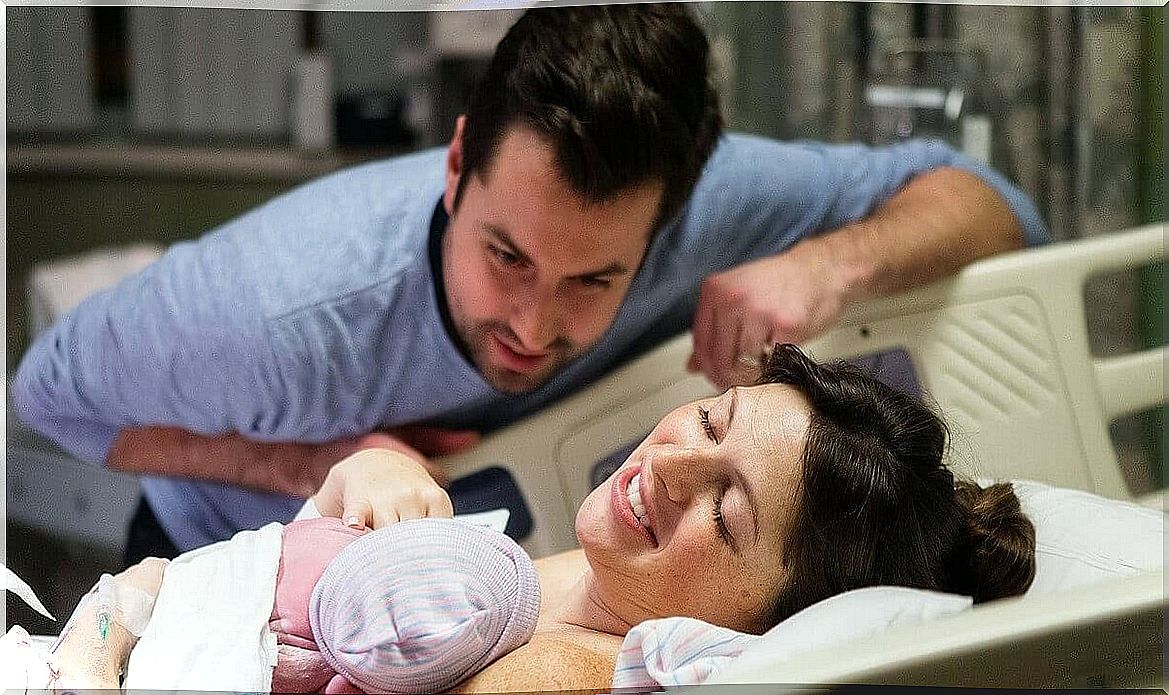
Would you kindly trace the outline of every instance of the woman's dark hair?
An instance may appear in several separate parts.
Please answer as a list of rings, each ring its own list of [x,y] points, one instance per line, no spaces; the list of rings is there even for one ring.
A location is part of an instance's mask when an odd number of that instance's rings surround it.
[[[708,39],[684,6],[664,3],[546,8],[527,11],[500,41],[486,72],[472,95],[463,131],[463,171],[454,202],[457,208],[469,175],[486,173],[507,130],[520,125],[543,137],[553,146],[559,171],[573,190],[590,202],[605,202],[636,185],[660,180],[664,189],[654,229],[671,219],[687,199],[716,143],[722,124],[717,95],[708,78]]]
[[[767,359],[760,383],[788,384],[802,393],[812,408],[802,461],[802,484],[794,522],[783,556],[789,577],[774,604],[774,623],[818,601],[841,592],[872,585],[896,585],[971,595],[978,602],[1021,594],[1030,586],[1035,570],[1033,524],[1025,517],[1009,482],[984,489],[970,482],[956,481],[942,460],[949,433],[943,421],[917,398],[892,388],[850,364],[818,365],[793,345],[778,345]]]

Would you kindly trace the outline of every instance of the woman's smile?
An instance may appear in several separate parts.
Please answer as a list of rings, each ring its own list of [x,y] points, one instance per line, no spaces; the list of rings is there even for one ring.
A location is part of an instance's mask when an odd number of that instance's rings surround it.
[[[646,504],[648,500],[648,494],[643,495],[640,480],[641,466],[632,466],[618,474],[612,481],[611,494],[611,501],[617,517],[640,536],[649,542],[652,547],[658,546],[651,515]]]

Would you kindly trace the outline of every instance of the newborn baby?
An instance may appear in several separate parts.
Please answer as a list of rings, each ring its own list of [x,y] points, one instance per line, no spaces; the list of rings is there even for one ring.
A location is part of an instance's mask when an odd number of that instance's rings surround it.
[[[183,554],[170,563],[151,558],[115,577],[105,576],[78,606],[62,634],[61,649],[54,653],[10,635],[0,644],[21,658],[23,676],[5,672],[6,680],[31,688],[79,687],[117,688],[123,664],[126,668],[122,688],[220,691],[425,693],[446,691],[528,641],[535,630],[540,600],[540,586],[531,559],[514,541],[494,530],[447,518],[426,518],[397,523],[375,531],[354,531],[335,518],[318,518],[242,532],[229,540]]]
[[[445,691],[530,639],[535,627],[540,597],[536,573],[526,553],[502,533],[450,519],[426,519],[403,522],[375,531],[355,531],[334,517],[293,522],[284,528],[274,604],[269,625],[281,646],[272,682],[272,692],[369,692],[416,693]]]

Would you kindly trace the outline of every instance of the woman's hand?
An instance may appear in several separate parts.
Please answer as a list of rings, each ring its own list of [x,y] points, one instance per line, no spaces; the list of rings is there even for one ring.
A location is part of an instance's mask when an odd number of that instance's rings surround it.
[[[88,594],[75,610],[55,651],[58,669],[50,690],[57,692],[99,689],[117,689],[120,685],[120,675],[138,638],[149,619],[168,564],[168,560],[150,557],[112,577],[104,577],[95,590],[100,594],[103,590],[107,592],[104,596]]]
[[[169,560],[155,557],[148,557],[114,576],[114,580],[124,585],[134,588],[156,598],[160,588],[166,568],[169,564]]]
[[[356,528],[372,527],[376,529],[404,520],[428,517],[452,517],[453,511],[449,497],[419,462],[404,454],[386,449],[368,449],[351,455],[331,468],[322,487],[312,499],[321,516],[341,517],[347,525]]]

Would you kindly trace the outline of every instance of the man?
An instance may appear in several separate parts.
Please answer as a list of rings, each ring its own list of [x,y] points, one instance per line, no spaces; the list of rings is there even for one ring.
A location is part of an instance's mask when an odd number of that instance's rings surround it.
[[[1043,239],[1044,229],[1027,198],[997,175],[937,143],[911,142],[884,150],[722,135],[718,103],[707,79],[707,40],[684,9],[660,4],[530,10],[504,38],[448,148],[356,167],[303,186],[192,242],[177,245],[145,272],[85,302],[33,345],[13,381],[13,396],[19,416],[84,460],[151,476],[143,479],[145,500],[132,525],[130,557],[186,550],[273,520],[287,521],[337,460],[365,446],[398,447],[425,461],[393,428],[420,423],[439,427],[439,451],[474,439],[464,431],[497,428],[587,384],[631,356],[692,325],[695,345],[689,365],[722,386],[752,380],[751,365],[771,343],[802,341],[829,327],[847,304],[939,278],[977,258]]]

